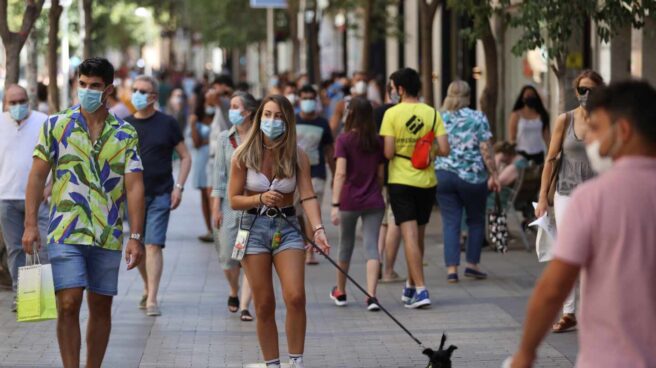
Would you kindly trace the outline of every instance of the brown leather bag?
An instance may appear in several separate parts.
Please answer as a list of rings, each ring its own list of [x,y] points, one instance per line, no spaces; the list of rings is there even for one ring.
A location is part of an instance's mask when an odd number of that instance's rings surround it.
[[[564,141],[568,132],[569,122],[573,117],[571,116],[572,112],[568,112],[566,118],[563,134],[562,140],[561,141],[559,153],[556,157],[550,158],[547,160],[553,162],[551,175],[548,183],[547,200],[549,206],[554,206],[554,201],[555,193],[557,188],[558,176],[562,165],[563,151],[562,153],[563,145]]]

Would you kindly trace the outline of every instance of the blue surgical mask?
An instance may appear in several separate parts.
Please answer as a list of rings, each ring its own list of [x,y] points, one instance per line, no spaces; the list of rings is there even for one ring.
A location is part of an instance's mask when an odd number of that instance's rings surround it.
[[[305,113],[309,114],[315,112],[317,104],[316,100],[309,100],[305,99],[300,101],[300,108],[303,113]]]
[[[270,139],[274,140],[283,135],[286,129],[285,124],[281,119],[262,119],[260,123],[260,128],[263,133]]]
[[[390,101],[394,104],[396,104],[400,102],[401,100],[401,98],[397,90],[393,89],[390,92]]]
[[[94,113],[102,104],[102,95],[104,91],[99,91],[91,89],[85,88],[78,88],[78,97],[81,107],[86,111],[90,113]]]
[[[146,108],[149,104],[148,100],[148,96],[147,94],[143,94],[140,92],[136,92],[132,94],[131,101],[134,106],[137,110],[142,110]]]
[[[29,105],[27,103],[23,104],[9,105],[9,111],[11,118],[18,122],[23,121],[27,116],[29,112]]]
[[[215,107],[211,106],[206,106],[205,109],[205,114],[208,115],[214,115],[216,110]]]
[[[230,109],[229,112],[228,117],[229,115],[229,121],[234,125],[240,125],[244,122],[245,118],[240,110],[236,109]]]

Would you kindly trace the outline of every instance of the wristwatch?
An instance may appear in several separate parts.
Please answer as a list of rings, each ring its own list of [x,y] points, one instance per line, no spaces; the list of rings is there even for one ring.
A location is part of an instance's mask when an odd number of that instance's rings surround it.
[[[175,188],[180,190],[182,193],[184,190],[184,186],[178,183],[176,183],[175,186]]]
[[[131,233],[129,237],[130,240],[135,240],[142,244],[143,244],[143,239],[142,234],[138,233]]]

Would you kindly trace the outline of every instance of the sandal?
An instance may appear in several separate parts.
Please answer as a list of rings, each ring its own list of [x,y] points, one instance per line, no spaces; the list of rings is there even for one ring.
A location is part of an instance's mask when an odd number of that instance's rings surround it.
[[[577,322],[576,318],[574,314],[564,314],[559,321],[552,326],[552,333],[561,333],[573,330],[576,328]]]
[[[235,313],[238,312],[239,308],[239,298],[237,297],[229,296],[227,304],[228,304],[228,309],[231,313]]]
[[[380,283],[393,283],[402,282],[406,280],[399,275],[399,274],[394,271],[393,271],[390,277],[387,277],[383,276],[383,277],[380,281]]]
[[[240,320],[246,322],[254,321],[253,320],[253,318],[249,311],[246,309],[245,309],[241,311]]]

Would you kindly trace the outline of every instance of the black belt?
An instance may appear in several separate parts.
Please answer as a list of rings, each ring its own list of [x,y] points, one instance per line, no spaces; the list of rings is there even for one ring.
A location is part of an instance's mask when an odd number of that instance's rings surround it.
[[[265,215],[271,218],[279,217],[281,214],[287,217],[292,217],[296,216],[296,212],[294,206],[282,208],[281,209],[273,208],[267,208],[262,215]],[[253,208],[246,211],[249,214],[256,215],[260,215],[260,208]]]

